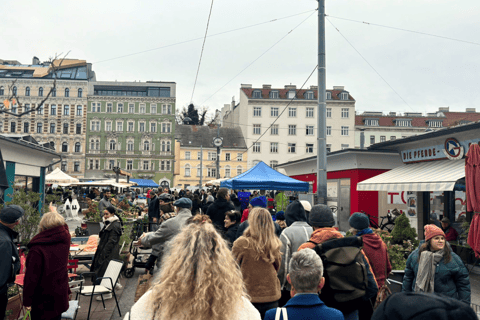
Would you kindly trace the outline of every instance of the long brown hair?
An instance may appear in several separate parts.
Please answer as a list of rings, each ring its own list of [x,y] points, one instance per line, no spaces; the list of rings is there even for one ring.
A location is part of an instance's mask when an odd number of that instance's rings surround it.
[[[452,258],[451,256],[450,249],[450,248],[447,241],[445,239],[445,245],[443,249],[442,248],[444,259],[444,261],[446,264],[450,262]],[[432,251],[431,242],[432,239],[430,239],[420,246],[419,252],[419,256],[418,261],[420,262],[421,253],[424,251],[429,250],[427,251]]]

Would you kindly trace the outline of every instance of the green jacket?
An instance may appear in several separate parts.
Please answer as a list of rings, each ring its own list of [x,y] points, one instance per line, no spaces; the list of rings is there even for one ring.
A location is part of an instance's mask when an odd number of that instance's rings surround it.
[[[470,304],[471,296],[470,284],[468,272],[464,264],[458,255],[452,252],[451,253],[452,259],[449,263],[445,264],[444,258],[437,264],[434,282],[434,292],[463,301]],[[416,275],[417,277],[419,262],[418,264],[419,253],[418,249],[411,253],[407,260],[404,279],[403,280],[402,291],[411,292],[415,290]]]

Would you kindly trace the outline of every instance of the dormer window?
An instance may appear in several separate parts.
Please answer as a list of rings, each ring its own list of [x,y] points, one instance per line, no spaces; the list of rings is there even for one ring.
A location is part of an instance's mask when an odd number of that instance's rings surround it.
[[[410,119],[395,119],[395,126],[402,127],[409,127],[413,126],[411,124],[412,120]]]
[[[326,94],[326,100],[331,100],[332,99],[331,92],[327,91]]]
[[[340,95],[340,99],[343,100],[349,100],[349,93],[347,92],[342,92]]]
[[[428,126],[432,128],[439,128],[443,127],[443,121],[441,120],[427,120]]]
[[[277,91],[270,91],[269,96],[270,99],[278,99],[279,97],[279,92]]]
[[[294,99],[296,96],[296,91],[294,90],[290,90],[292,91],[288,91],[288,99]]]
[[[261,99],[262,98],[262,94],[260,90],[254,90],[253,93],[253,98],[257,99]]]
[[[379,119],[365,119],[365,126],[379,126]]]
[[[313,91],[308,91],[304,93],[304,98],[308,100],[312,100],[314,99],[314,95]]]

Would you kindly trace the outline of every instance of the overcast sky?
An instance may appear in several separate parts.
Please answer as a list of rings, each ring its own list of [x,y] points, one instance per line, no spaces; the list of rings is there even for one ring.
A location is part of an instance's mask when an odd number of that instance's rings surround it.
[[[177,107],[187,106],[190,101],[211,1],[207,0],[75,1],[9,1],[0,21],[0,59],[13,59],[29,65],[35,55],[43,61],[56,54],[70,52],[69,58],[84,59],[91,63],[99,81],[149,81],[173,81],[177,83]],[[391,86],[393,90],[380,77],[327,21],[326,26],[327,66],[327,88],[343,85],[356,100],[356,110],[361,111],[435,111],[440,107],[450,106],[450,110],[463,111],[468,107],[476,107],[480,113],[478,82],[480,45],[465,43],[332,18],[330,20],[350,42]],[[300,87],[317,63],[317,0],[214,0],[208,35],[213,35],[227,31],[302,13],[288,18],[207,38],[193,101],[196,105],[207,106],[212,110],[219,109],[234,97],[238,101],[240,84],[247,83],[257,87],[267,83],[278,89],[292,83]],[[480,44],[479,0],[454,1],[450,0],[326,0],[326,13],[331,16],[363,21],[473,42]],[[306,85],[317,85],[317,76],[315,72]],[[121,56],[157,48],[168,47],[116,59]],[[258,58],[258,60],[236,77],[244,69]],[[228,82],[226,87],[212,95]]]

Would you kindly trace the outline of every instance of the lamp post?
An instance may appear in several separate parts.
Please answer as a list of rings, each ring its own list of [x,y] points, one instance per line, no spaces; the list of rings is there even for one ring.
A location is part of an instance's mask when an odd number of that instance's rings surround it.
[[[220,177],[220,162],[220,147],[222,146],[223,142],[223,138],[220,137],[220,128],[221,127],[217,126],[217,136],[213,139],[213,143],[217,148],[216,167],[216,179],[219,179]]]

